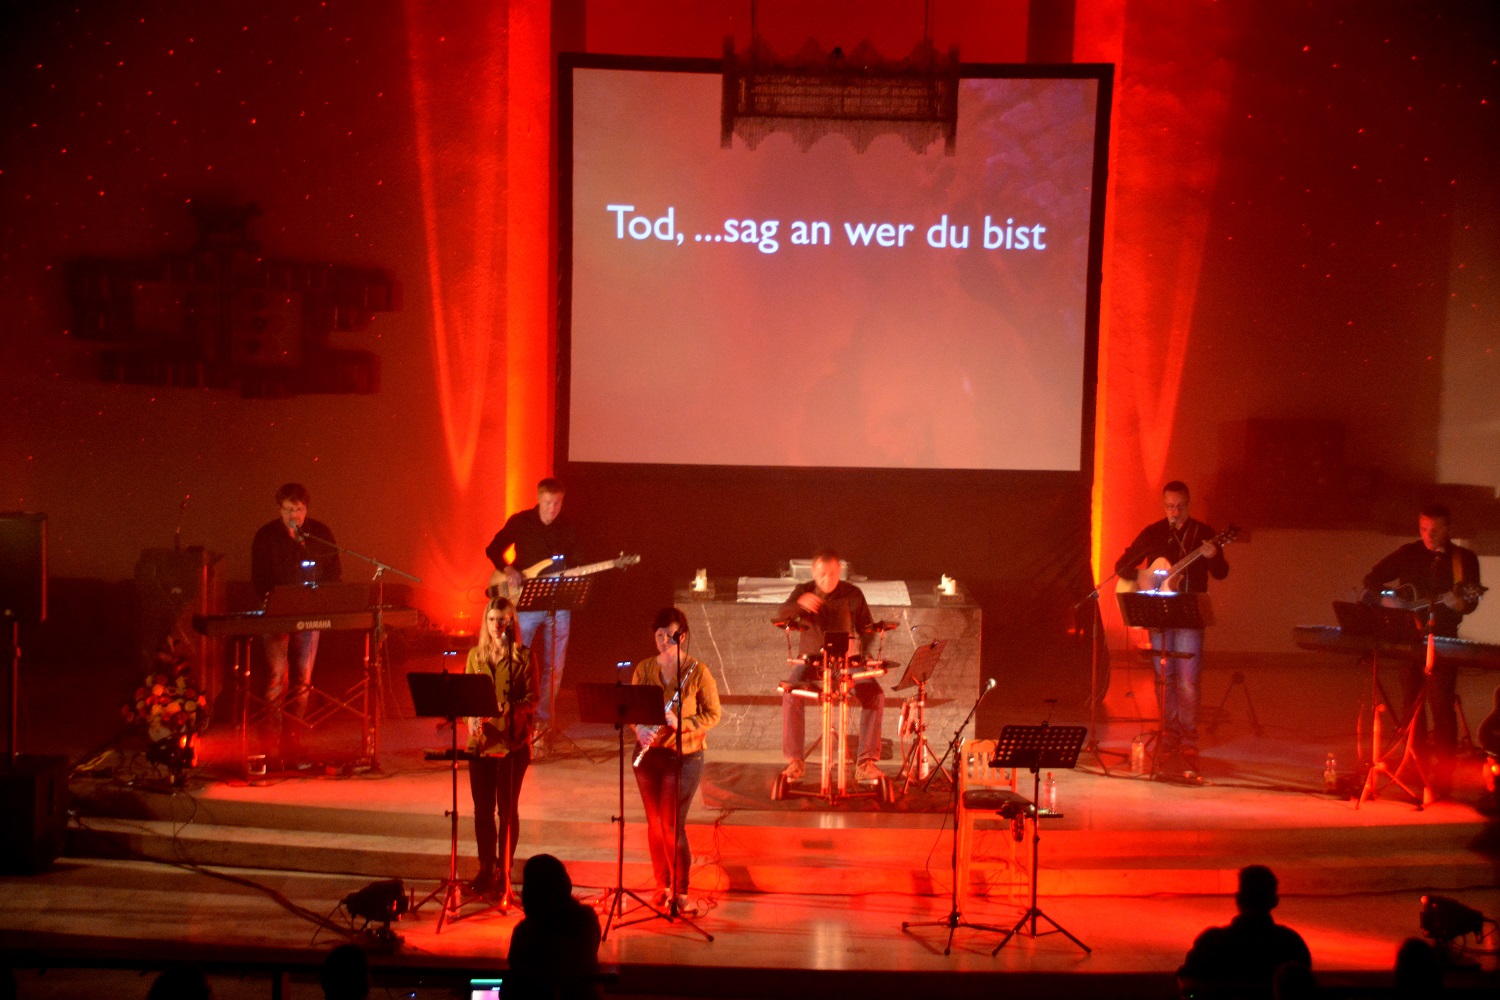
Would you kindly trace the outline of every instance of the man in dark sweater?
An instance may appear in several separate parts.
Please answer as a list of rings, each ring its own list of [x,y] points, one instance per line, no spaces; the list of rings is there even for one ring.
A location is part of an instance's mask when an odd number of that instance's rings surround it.
[[[537,506],[511,515],[486,548],[485,553],[510,588],[518,591],[523,581],[522,570],[529,570],[541,563],[549,563],[544,572],[557,573],[576,560],[577,536],[571,522],[562,517],[564,486],[558,479],[548,477],[537,483]],[[539,697],[536,714],[536,725],[543,734],[551,727],[556,696],[561,684],[571,623],[571,611],[559,610],[551,620],[546,611],[519,611],[517,618],[521,643],[530,649],[538,671]],[[514,560],[507,564],[504,554],[514,544]],[[502,586],[498,596],[508,596]]]
[[[1163,502],[1167,517],[1144,528],[1114,566],[1123,579],[1132,580],[1136,566],[1161,559],[1174,566],[1195,551],[1199,555],[1171,588],[1177,592],[1206,593],[1209,578],[1224,579],[1230,570],[1221,547],[1214,542],[1215,533],[1210,526],[1189,516],[1190,495],[1186,483],[1172,480],[1163,488]],[[1197,783],[1199,758],[1197,716],[1200,698],[1200,675],[1204,633],[1202,629],[1169,629],[1150,635],[1154,647],[1164,642],[1167,655],[1155,657],[1158,684],[1161,688],[1162,739],[1160,750],[1167,763],[1163,769],[1179,768],[1184,778]]]
[[[1418,524],[1421,539],[1402,546],[1376,564],[1365,577],[1363,601],[1377,603],[1380,590],[1409,587],[1417,603],[1431,602],[1432,623],[1437,636],[1456,636],[1462,618],[1476,609],[1479,600],[1480,568],[1476,553],[1451,541],[1451,514],[1445,506],[1434,504],[1421,508]],[[1439,658],[1429,679],[1425,674],[1425,661],[1401,661],[1403,716],[1413,726],[1412,737],[1419,751],[1427,751],[1427,713],[1432,719],[1431,759],[1423,798],[1429,802],[1444,797],[1450,792],[1456,752],[1457,720],[1455,709],[1456,662]],[[1418,699],[1425,702],[1426,712],[1418,711]]]
[[[840,579],[842,567],[838,554],[827,548],[815,554],[812,564],[813,580],[798,585],[777,611],[777,621],[799,620],[809,627],[800,633],[799,652],[807,661],[794,667],[788,686],[810,686],[818,681],[820,665],[815,659],[823,647],[825,633],[838,632],[850,635],[850,653],[862,650],[872,632],[874,621],[861,589]],[[856,682],[852,690],[861,705],[860,733],[855,777],[857,781],[878,781],[881,776],[878,766],[885,692],[876,678],[865,678]],[[800,780],[806,772],[805,712],[807,699],[783,692],[783,751],[789,762],[784,772],[788,781]]]
[[[341,564],[333,533],[326,524],[308,517],[310,494],[301,483],[285,483],[275,495],[279,516],[258,529],[252,541],[252,583],[263,602],[274,586],[299,585],[309,586],[340,581]],[[268,751],[278,758],[296,758],[300,752],[301,721],[305,713],[320,636],[318,630],[266,636],[262,639],[268,670],[266,696],[269,710]],[[284,714],[290,714],[296,722],[289,733],[284,730]]]
[[[1210,998],[1264,998],[1268,1000],[1273,996],[1273,979],[1278,968],[1291,962],[1310,970],[1312,958],[1305,942],[1295,930],[1276,923],[1270,913],[1279,903],[1277,878],[1270,869],[1258,864],[1240,869],[1236,899],[1238,914],[1227,927],[1209,927],[1197,937],[1177,975],[1183,996]]]

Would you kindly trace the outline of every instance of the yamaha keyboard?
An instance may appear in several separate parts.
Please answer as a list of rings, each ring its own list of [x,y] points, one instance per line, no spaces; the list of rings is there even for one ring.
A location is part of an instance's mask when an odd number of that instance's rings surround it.
[[[262,611],[255,611],[193,616],[193,627],[201,634],[212,637],[241,637],[323,630],[352,630],[369,631],[375,624],[374,608],[320,615],[269,615]],[[419,621],[418,610],[407,607],[386,607],[381,615],[386,628],[402,628],[416,626]]]
[[[1293,630],[1294,639],[1300,648],[1315,651],[1360,654],[1373,652],[1382,657],[1397,659],[1420,660],[1426,657],[1425,643],[1405,643],[1371,635],[1347,635],[1339,626],[1296,626]],[[1500,645],[1458,638],[1440,636],[1435,638],[1435,653],[1439,659],[1482,669],[1500,670]]]

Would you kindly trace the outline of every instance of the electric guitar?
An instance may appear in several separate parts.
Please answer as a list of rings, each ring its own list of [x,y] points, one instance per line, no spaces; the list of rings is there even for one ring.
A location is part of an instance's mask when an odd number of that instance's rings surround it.
[[[1389,592],[1382,592],[1380,599],[1381,606],[1401,610],[1417,612],[1426,610],[1442,603],[1447,594],[1440,595],[1423,600],[1417,598],[1415,586],[1404,584]],[[1476,601],[1486,592],[1488,588],[1471,582],[1459,581],[1450,592],[1465,604]]]
[[[667,725],[638,727],[637,732],[640,748],[633,762],[633,767],[639,767],[648,750],[655,746],[660,745],[658,741],[670,738],[671,729]],[[686,689],[686,683],[698,666],[695,660],[683,675],[674,692],[673,697],[666,707],[666,711],[676,712],[681,692]],[[663,738],[663,732],[669,733],[667,737]]]
[[[617,558],[570,568],[551,574],[545,572],[554,565],[554,559],[546,559],[520,571],[523,584],[511,586],[502,570],[496,570],[489,579],[485,592],[487,598],[506,596],[513,604],[519,600],[525,581],[545,576],[567,577],[581,577],[613,569],[621,569],[640,563],[639,554],[628,555],[622,554]]]
[[[1117,592],[1128,593],[1147,590],[1162,593],[1173,593],[1184,571],[1193,563],[1204,556],[1200,545],[1174,564],[1169,564],[1164,557],[1160,557],[1138,572],[1134,580],[1122,575],[1117,582]],[[1239,525],[1232,524],[1212,539],[1213,545],[1221,547],[1235,540],[1240,530]]]

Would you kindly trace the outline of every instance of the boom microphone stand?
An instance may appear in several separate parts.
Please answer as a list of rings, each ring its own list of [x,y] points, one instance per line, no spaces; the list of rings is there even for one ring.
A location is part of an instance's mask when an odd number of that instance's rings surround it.
[[[957,781],[953,781],[952,793],[953,833],[951,860],[952,883],[950,912],[945,920],[916,922],[903,921],[901,927],[903,933],[918,927],[947,927],[948,934],[943,953],[949,956],[956,930],[961,927],[984,931],[1004,932],[1004,928],[967,922],[963,920],[960,905],[961,896],[966,887],[961,887],[958,882],[959,852],[960,794]],[[956,767],[960,765],[963,734],[985,697],[996,685],[995,679],[991,678],[955,732],[946,753],[953,753]]]
[[[1090,634],[1091,640],[1091,683],[1089,699],[1090,714],[1088,731],[1089,735],[1088,742],[1082,750],[1092,756],[1105,776],[1111,776],[1110,768],[1102,758],[1106,754],[1120,757],[1124,761],[1129,761],[1129,753],[1115,750],[1107,750],[1100,747],[1097,740],[1098,726],[1098,705],[1104,693],[1099,690],[1100,655],[1099,650],[1102,610],[1099,606],[1101,589],[1112,580],[1118,579],[1121,574],[1117,571],[1095,586],[1093,590],[1073,606],[1075,618],[1080,609],[1092,601]]]

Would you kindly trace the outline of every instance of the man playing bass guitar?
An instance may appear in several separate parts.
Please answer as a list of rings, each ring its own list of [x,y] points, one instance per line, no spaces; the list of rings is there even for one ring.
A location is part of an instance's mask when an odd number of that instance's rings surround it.
[[[1175,480],[1165,485],[1162,498],[1167,517],[1144,528],[1114,566],[1124,582],[1135,578],[1136,567],[1162,560],[1171,567],[1192,558],[1185,568],[1159,586],[1154,581],[1150,586],[1180,592],[1206,593],[1209,578],[1224,579],[1230,570],[1212,527],[1189,516],[1190,493],[1186,484]],[[1167,655],[1154,657],[1162,698],[1161,759],[1168,761],[1162,770],[1178,770],[1190,783],[1199,781],[1198,716],[1201,662],[1204,633],[1202,629],[1168,629],[1159,634]]]
[[[511,587],[518,589],[523,578],[519,568],[531,567],[540,562],[561,570],[575,560],[577,536],[571,522],[562,516],[564,486],[558,479],[548,477],[537,483],[537,506],[510,516],[485,550],[486,555]],[[530,649],[538,669],[539,695],[536,712],[536,723],[543,741],[551,727],[555,700],[561,684],[571,623],[571,611],[559,609],[550,620],[547,612],[532,610],[517,614],[520,643]],[[515,548],[514,564],[505,562],[505,553],[513,544]],[[535,748],[539,754],[545,750],[544,744]],[[488,596],[508,596],[503,591]]]

